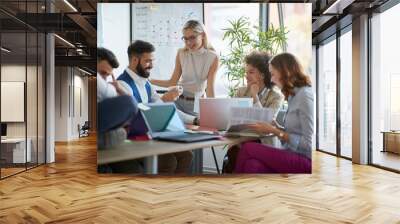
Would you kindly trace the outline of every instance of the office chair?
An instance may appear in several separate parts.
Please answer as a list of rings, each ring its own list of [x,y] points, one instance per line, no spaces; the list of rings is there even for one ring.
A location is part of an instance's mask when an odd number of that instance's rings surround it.
[[[78,125],[79,138],[82,137],[87,137],[89,135],[89,131],[90,127],[89,121],[85,121],[84,125],[81,128],[79,124]]]

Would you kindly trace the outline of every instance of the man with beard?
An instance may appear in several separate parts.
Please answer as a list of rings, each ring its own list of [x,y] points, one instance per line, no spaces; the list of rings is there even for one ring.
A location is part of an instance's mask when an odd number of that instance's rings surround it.
[[[117,79],[127,83],[132,91],[134,97],[138,103],[167,102],[174,101],[179,95],[178,90],[171,90],[160,97],[150,83],[148,79],[150,75],[150,71],[153,66],[153,53],[155,50],[154,46],[150,43],[138,39],[129,46],[127,51],[129,60],[129,65],[125,70]],[[189,170],[193,155],[191,151],[184,152],[180,152],[162,155],[159,156],[158,168],[160,174],[165,173],[171,174],[173,173],[186,174]],[[179,112],[178,113],[186,123],[193,123],[195,117]]]

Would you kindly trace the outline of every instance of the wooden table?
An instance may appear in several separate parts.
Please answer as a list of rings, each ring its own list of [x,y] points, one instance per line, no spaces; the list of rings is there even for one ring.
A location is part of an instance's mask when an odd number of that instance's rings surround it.
[[[158,155],[173,153],[178,152],[189,151],[195,149],[237,144],[254,139],[253,137],[239,137],[237,138],[223,138],[220,140],[215,140],[205,141],[190,143],[183,143],[159,141],[155,140],[143,141],[136,141],[126,140],[123,144],[113,147],[106,149],[98,150],[98,154],[97,159],[98,165],[107,164],[117,162],[137,159],[141,158],[145,158],[145,170],[146,174],[157,174],[158,172],[157,167]]]
[[[383,133],[383,151],[381,152],[390,152],[400,154],[400,131],[384,131],[380,133]]]

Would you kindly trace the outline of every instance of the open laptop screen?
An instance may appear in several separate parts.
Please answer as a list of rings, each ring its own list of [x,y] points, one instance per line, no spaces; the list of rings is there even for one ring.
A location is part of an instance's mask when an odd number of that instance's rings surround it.
[[[177,112],[175,105],[172,103],[162,103],[158,104],[150,104],[146,105],[151,109],[142,111],[149,126],[152,132],[178,131],[184,131],[185,127]]]
[[[174,131],[174,132],[181,131],[185,131],[185,127],[177,112],[176,106],[172,103],[151,103],[144,106],[149,109],[141,109],[137,116],[131,123],[131,129],[128,136],[138,136],[148,134],[152,135],[155,133]]]

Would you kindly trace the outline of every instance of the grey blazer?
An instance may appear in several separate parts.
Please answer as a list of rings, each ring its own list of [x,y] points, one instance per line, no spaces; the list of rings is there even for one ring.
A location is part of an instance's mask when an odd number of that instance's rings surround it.
[[[302,87],[300,88],[294,88],[294,96],[289,96],[288,101],[288,109],[285,117],[283,126],[285,131],[289,134],[289,141],[282,143],[284,147],[290,150],[301,154],[311,159],[312,141],[312,137],[314,133],[314,95],[311,87]]]

